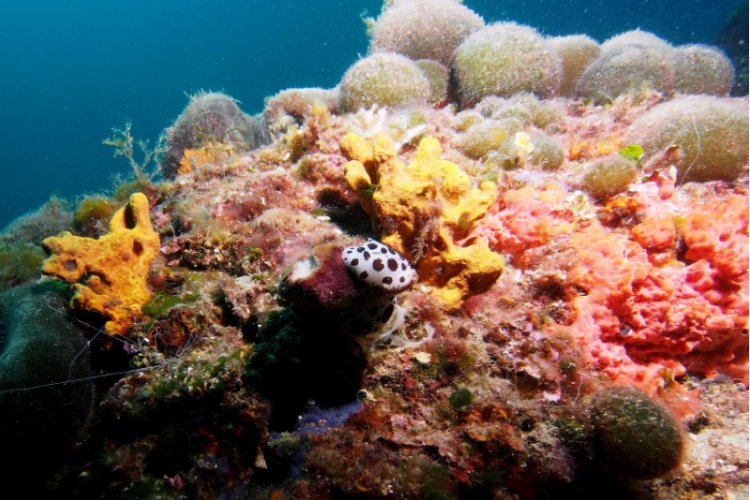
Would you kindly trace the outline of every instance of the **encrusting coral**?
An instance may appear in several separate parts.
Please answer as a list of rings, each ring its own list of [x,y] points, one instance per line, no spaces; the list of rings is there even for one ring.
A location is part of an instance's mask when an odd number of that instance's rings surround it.
[[[72,306],[82,310],[98,312],[108,319],[104,330],[111,335],[124,334],[132,327],[134,321],[141,313],[141,307],[152,298],[146,285],[146,278],[152,261],[159,251],[160,239],[151,226],[148,198],[141,193],[134,193],[127,205],[116,212],[110,221],[108,234],[96,239],[75,236],[68,232],[43,240],[43,246],[50,256],[43,264],[42,272],[73,284],[75,294],[71,302]]]
[[[346,167],[346,180],[357,193],[363,209],[375,219],[383,233],[382,242],[416,264],[421,282],[435,287],[433,292],[448,309],[457,309],[467,297],[486,291],[502,274],[504,263],[500,256],[489,249],[486,242],[480,238],[461,247],[453,241],[469,231],[477,220],[483,217],[496,195],[497,187],[493,182],[485,181],[477,188],[472,187],[470,177],[457,165],[441,158],[441,147],[437,140],[429,137],[422,139],[412,162],[407,165],[396,156],[393,142],[385,136],[377,136],[371,145],[358,135],[349,133],[341,141],[342,152],[351,160]]]

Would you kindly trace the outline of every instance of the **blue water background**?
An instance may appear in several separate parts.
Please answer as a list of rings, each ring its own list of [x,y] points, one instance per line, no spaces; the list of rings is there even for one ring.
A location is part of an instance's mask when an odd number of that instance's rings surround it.
[[[127,2],[84,0],[26,0],[5,3],[0,22],[0,185],[0,226],[44,203],[53,194],[72,200],[84,193],[101,192],[111,188],[114,174],[129,174],[129,165],[100,142],[116,127],[132,120],[134,136],[155,141],[161,130],[171,124],[187,103],[186,94],[201,90],[222,90],[240,101],[243,110],[252,114],[262,111],[264,98],[285,88],[311,86],[334,87],[347,67],[367,51],[367,41],[360,15],[366,9],[372,16],[380,12],[381,0],[340,1],[292,0],[265,2],[242,0],[131,0]],[[675,44],[710,43],[740,2],[736,0],[636,0],[619,3],[611,0],[530,0],[524,1],[468,0],[464,3],[488,21],[512,20],[535,27],[547,35],[585,33],[601,42],[614,34],[636,28],[651,31]]]

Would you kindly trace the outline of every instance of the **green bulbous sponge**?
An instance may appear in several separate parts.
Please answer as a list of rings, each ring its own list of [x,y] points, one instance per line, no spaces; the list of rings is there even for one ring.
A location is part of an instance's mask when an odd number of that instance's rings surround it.
[[[413,60],[431,59],[448,67],[455,49],[464,39],[484,25],[482,18],[469,9],[454,0],[411,0],[395,3],[388,7],[373,24],[370,53],[387,52],[396,52],[404,55]]]
[[[665,96],[670,96],[674,93],[675,77],[670,58],[670,52],[666,52],[651,46],[623,45],[617,45],[604,51],[590,63],[578,80],[575,92],[577,96],[593,100],[596,104],[609,104],[621,95],[651,90],[655,90]]]
[[[549,42],[556,51],[561,61],[562,69],[561,81],[559,91],[559,95],[570,97],[575,94],[575,90],[578,80],[590,62],[600,55],[601,49],[600,45],[593,39],[585,35],[572,35],[549,38]]]
[[[392,53],[378,53],[359,60],[346,71],[339,85],[338,102],[337,109],[341,112],[355,112],[361,109],[367,109],[374,105],[386,107],[395,107],[405,104],[426,103],[430,94],[428,81],[421,69],[413,62],[400,54]]]
[[[232,146],[239,150],[253,149],[270,141],[269,133],[263,121],[242,112],[234,99],[222,93],[214,92],[201,92],[191,97],[188,105],[172,126],[166,130],[167,149],[161,159],[162,174],[168,178],[176,177],[184,151],[188,149],[196,149],[218,143]]]
[[[557,142],[551,139],[545,138],[537,138],[532,143],[533,149],[529,152],[527,160],[530,164],[540,166],[543,170],[550,171],[557,170],[563,163],[565,159],[565,154],[561,145]]]
[[[595,160],[589,164],[584,175],[582,188],[596,199],[604,199],[617,193],[625,189],[637,179],[638,175],[638,169],[635,162],[619,155],[610,155]]]
[[[428,80],[429,86],[429,96],[428,101],[431,105],[448,99],[448,87],[449,73],[448,69],[437,61],[425,59],[415,61],[415,63],[422,71]]]
[[[600,461],[612,472],[622,477],[634,479],[654,479],[665,475],[677,468],[684,458],[685,446],[684,432],[681,425],[668,410],[640,390],[629,388],[613,388],[601,392],[593,398],[590,408],[590,418],[593,429],[596,451]]]
[[[670,164],[677,165],[677,182],[721,180],[733,182],[748,171],[748,111],[718,97],[697,95],[678,98],[658,105],[634,121],[626,137],[626,143],[637,144],[643,148],[646,161],[662,155],[668,155]]]
[[[529,27],[510,22],[501,22],[484,27],[470,36],[456,49],[451,68],[451,94],[463,108],[474,106],[483,98],[489,95],[508,97],[521,92],[528,92],[544,98],[554,95],[559,87],[561,75],[561,64],[555,50],[549,46],[537,31]]]
[[[702,45],[688,45],[679,47],[672,52],[672,62],[675,74],[675,91],[686,94],[706,94],[720,96],[728,96],[731,88],[734,76],[734,67],[727,57],[718,49]]]
[[[30,469],[41,482],[57,469],[87,421],[92,409],[94,389],[92,381],[87,379],[91,374],[88,346],[82,332],[66,316],[68,298],[64,297],[57,285],[44,283],[20,286],[0,295],[0,434],[0,448],[12,453],[10,463],[0,468],[0,477],[6,485],[15,483],[27,475]]]

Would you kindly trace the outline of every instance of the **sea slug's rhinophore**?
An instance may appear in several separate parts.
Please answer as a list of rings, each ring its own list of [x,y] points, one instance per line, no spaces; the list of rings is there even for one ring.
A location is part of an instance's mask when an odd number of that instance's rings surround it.
[[[71,302],[72,306],[79,309],[98,312],[108,320],[104,330],[111,335],[126,334],[141,313],[141,307],[152,298],[145,282],[152,261],[158,252],[160,243],[159,235],[153,230],[150,219],[148,198],[141,193],[134,193],[126,206],[116,212],[110,221],[108,234],[97,239],[79,237],[67,232],[43,240],[43,246],[50,256],[43,264],[42,272],[73,284],[75,294]]]

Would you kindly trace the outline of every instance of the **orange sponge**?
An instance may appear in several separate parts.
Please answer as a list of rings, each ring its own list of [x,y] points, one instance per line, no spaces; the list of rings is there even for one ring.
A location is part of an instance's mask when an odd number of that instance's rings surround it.
[[[96,239],[75,236],[68,232],[43,240],[43,246],[51,256],[43,262],[42,272],[73,284],[75,294],[70,305],[79,309],[98,312],[108,319],[104,329],[109,335],[125,334],[141,314],[141,307],[152,298],[146,286],[146,278],[152,261],[159,251],[160,241],[150,222],[148,200],[143,193],[134,193],[127,205],[116,212],[110,221],[108,234]]]

